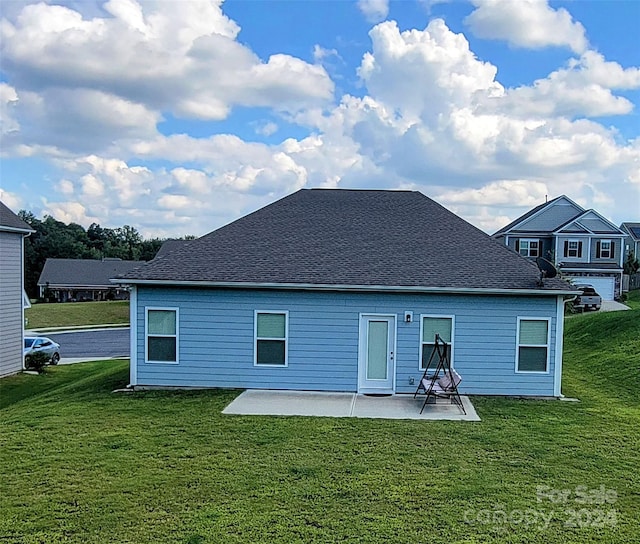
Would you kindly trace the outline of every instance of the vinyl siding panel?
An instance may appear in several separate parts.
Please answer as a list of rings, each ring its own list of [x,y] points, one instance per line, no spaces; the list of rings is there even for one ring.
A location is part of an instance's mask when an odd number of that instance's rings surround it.
[[[622,245],[623,243],[621,238],[617,238],[602,236],[595,237],[593,236],[579,236],[563,235],[558,237],[558,261],[565,263],[588,263],[611,264],[613,268],[620,267],[620,259],[623,249]],[[564,255],[565,243],[571,240],[577,240],[582,242],[582,255],[579,257],[570,257]],[[597,244],[602,240],[610,240],[613,247],[613,258],[603,258],[597,256]]]
[[[578,215],[583,211],[563,200],[549,206],[540,213],[530,218],[519,225],[511,232],[553,232],[559,227]]]
[[[16,373],[22,370],[23,334],[22,291],[23,287],[22,274],[22,234],[16,233],[0,232],[0,377]]]
[[[139,286],[137,297],[137,385],[160,386],[258,388],[339,391],[356,391],[358,386],[358,354],[360,313],[395,314],[397,319],[396,374],[396,393],[413,393],[420,377],[420,314],[455,315],[454,365],[464,378],[460,390],[465,393],[484,394],[553,395],[556,297],[483,296],[404,294],[333,293],[329,292],[160,288]],[[550,318],[551,347],[549,372],[545,374],[519,374],[515,372],[517,316]],[[287,310],[289,317],[287,367],[254,367],[254,310]],[[179,364],[145,363],[145,307],[179,307]],[[404,311],[413,311],[413,323],[403,322]]]
[[[616,235],[620,234],[617,228],[614,227],[594,214],[590,213],[584,217],[579,220],[579,222],[592,232],[597,233]]]

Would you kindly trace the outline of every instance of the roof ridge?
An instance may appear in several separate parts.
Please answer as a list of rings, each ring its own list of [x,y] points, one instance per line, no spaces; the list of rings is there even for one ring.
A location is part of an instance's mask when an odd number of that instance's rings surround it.
[[[296,192],[303,191],[325,191],[330,192],[330,191],[353,192],[362,192],[360,193],[369,192],[396,193],[417,193],[423,196],[420,192],[416,190],[404,189],[380,189],[358,188],[349,188],[337,187],[333,188],[327,187],[312,187],[300,189]]]

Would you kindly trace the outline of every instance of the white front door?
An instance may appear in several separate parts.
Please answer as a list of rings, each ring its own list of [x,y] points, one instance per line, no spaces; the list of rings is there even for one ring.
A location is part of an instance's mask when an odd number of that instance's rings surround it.
[[[362,314],[360,319],[359,366],[359,375],[358,392],[363,393],[372,393],[387,394],[394,393],[395,379],[395,347],[396,319],[395,315]]]

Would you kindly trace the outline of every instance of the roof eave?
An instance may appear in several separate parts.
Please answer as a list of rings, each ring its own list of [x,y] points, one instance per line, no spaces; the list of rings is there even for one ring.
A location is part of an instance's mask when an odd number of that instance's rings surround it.
[[[73,289],[77,290],[88,289],[108,289],[113,287],[113,281],[109,279],[110,283],[108,284],[90,284],[68,283],[53,283],[49,281],[39,282],[38,281],[37,286],[42,287],[48,287],[52,289]]]
[[[392,292],[399,293],[403,292],[428,293],[503,295],[542,295],[547,296],[570,295],[578,295],[579,291],[567,289],[533,289],[521,288],[517,289],[495,288],[466,288],[444,287],[371,285],[325,284],[289,283],[224,282],[202,281],[154,280],[115,278],[110,280],[113,283],[129,285],[170,286],[185,287],[207,287],[253,289],[315,290],[328,291]]]
[[[24,235],[27,236],[31,234],[36,232],[35,230],[31,229],[26,229],[17,227],[13,227],[2,225],[0,225],[0,231],[14,233],[19,233]]]
[[[559,268],[568,271],[582,271],[580,272],[588,271],[601,273],[604,272],[612,272],[619,273],[623,272],[623,268],[618,266],[618,267],[605,268],[583,267],[573,267],[565,265],[559,265]]]

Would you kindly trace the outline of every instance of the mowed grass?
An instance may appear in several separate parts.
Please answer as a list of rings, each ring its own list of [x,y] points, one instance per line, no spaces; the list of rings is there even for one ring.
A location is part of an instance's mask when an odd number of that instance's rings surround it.
[[[31,329],[53,327],[78,326],[87,326],[107,324],[129,324],[129,301],[105,301],[100,302],[51,303],[33,304],[31,308],[25,310],[25,317],[29,320],[26,328]]]
[[[564,392],[581,399],[581,403],[497,398],[473,398],[482,422],[399,421],[362,419],[226,416],[220,412],[239,392],[233,391],[111,393],[128,382],[127,362],[115,361],[48,368],[45,376],[18,376],[0,381],[0,542],[127,542],[226,543],[249,542],[535,543],[636,543],[640,538],[640,398],[640,310],[580,316],[567,322]],[[584,502],[587,496],[601,502]]]
[[[625,304],[633,309],[640,309],[640,289],[631,291],[629,291],[627,300],[623,303]]]

